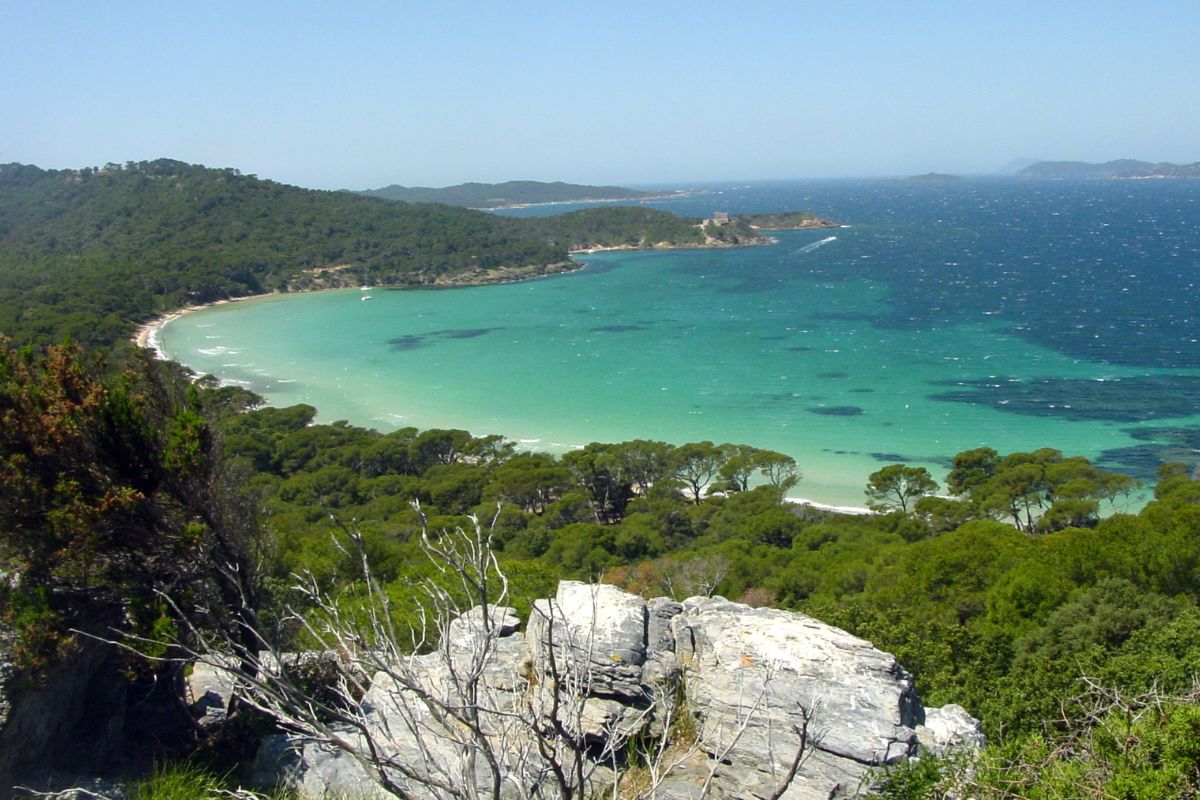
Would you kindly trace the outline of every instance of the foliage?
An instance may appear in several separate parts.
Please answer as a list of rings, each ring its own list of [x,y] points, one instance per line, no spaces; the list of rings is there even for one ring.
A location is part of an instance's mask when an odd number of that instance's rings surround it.
[[[1195,797],[1200,790],[1200,707],[1194,696],[1170,697],[1157,692],[1131,699],[1118,692],[1093,685],[1088,693],[1068,703],[1068,713],[1079,715],[1073,726],[1061,732],[1016,739],[988,749],[971,783],[972,796],[983,798],[1027,797],[1036,800],[1066,797],[1107,797],[1139,800]]]
[[[563,268],[569,248],[664,242],[695,244],[703,241],[694,221],[646,208],[601,208],[537,219],[508,218],[446,205],[392,202],[347,192],[314,191],[275,183],[229,169],[214,169],[161,159],[77,170],[46,170],[18,164],[0,165],[0,330],[19,343],[55,344],[68,336],[85,345],[110,346],[125,339],[139,321],[184,306],[273,291],[367,284],[407,286],[484,281],[543,274]]]
[[[158,765],[148,777],[127,784],[124,795],[130,800],[290,800],[291,795],[282,791],[267,793],[255,792],[240,788],[231,788],[229,778],[205,768],[189,760],[183,760]]]
[[[938,485],[924,468],[907,466],[902,464],[892,464],[869,475],[866,491],[868,507],[876,511],[898,510],[902,512],[908,512],[911,504],[923,497],[937,491]]]
[[[257,533],[256,515],[243,504],[246,498],[234,488],[237,472],[218,470],[214,437],[198,392],[152,361],[136,362],[118,378],[101,379],[102,365],[86,359],[77,347],[51,347],[43,357],[0,341],[0,570],[20,577],[3,592],[5,621],[17,629],[26,668],[41,669],[67,641],[70,626],[102,631],[112,627],[147,633],[166,626],[158,593],[168,592],[186,604],[208,607],[213,622],[242,612],[253,597],[252,551]]]
[[[220,777],[187,762],[182,762],[156,767],[152,775],[129,786],[126,794],[132,800],[200,800],[224,796],[225,782]]]
[[[597,247],[643,247],[661,243],[698,245],[704,241],[696,221],[685,219],[671,213],[639,206],[609,206],[582,210],[554,216],[527,218],[521,222],[541,238],[567,250],[576,250]]]
[[[984,447],[958,454],[946,482],[953,495],[964,495],[977,515],[1010,518],[1016,527],[1030,533],[1094,526],[1099,520],[1100,500],[1112,500],[1135,489],[1137,482],[1128,476],[1100,469],[1081,457],[1066,457],[1058,450],[1044,448],[1031,452],[1017,452],[1002,457],[993,449]]]

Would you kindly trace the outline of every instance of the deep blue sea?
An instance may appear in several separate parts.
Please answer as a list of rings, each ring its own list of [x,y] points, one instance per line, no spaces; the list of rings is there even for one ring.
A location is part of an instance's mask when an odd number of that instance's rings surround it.
[[[341,418],[383,428],[409,423],[501,433],[535,448],[562,449],[594,440],[639,439],[741,441],[790,453],[807,475],[797,494],[832,503],[859,505],[867,473],[893,460],[924,464],[940,475],[954,452],[986,444],[1002,451],[1052,446],[1149,479],[1163,460],[1195,462],[1200,451],[1200,336],[1196,316],[1200,252],[1200,181],[1036,181],[984,177],[948,182],[808,181],[668,187],[702,190],[688,197],[648,205],[702,218],[715,212],[813,211],[848,227],[781,233],[773,246],[722,250],[594,254],[579,273],[513,285],[445,291],[375,291],[369,303],[356,290],[248,301],[190,314],[163,329],[164,350],[193,368],[250,386],[277,403],[312,402],[327,420]],[[517,215],[561,213],[577,206],[555,205],[500,212]]]

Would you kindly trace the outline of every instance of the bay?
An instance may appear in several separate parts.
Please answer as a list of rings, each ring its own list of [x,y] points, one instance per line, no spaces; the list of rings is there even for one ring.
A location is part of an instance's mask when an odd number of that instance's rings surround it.
[[[703,193],[652,205],[691,215],[805,208],[850,226],[841,229],[781,232],[775,245],[738,249],[603,253],[579,257],[586,268],[568,275],[509,285],[443,290],[350,290],[267,297],[203,309],[168,324],[158,335],[164,353],[196,370],[258,390],[274,404],[312,403],[323,421],[343,420],[384,429],[407,425],[500,433],[528,447],[559,451],[595,440],[739,441],[795,456],[805,477],[793,493],[833,505],[861,505],[867,474],[897,460],[926,466],[940,478],[954,452],[985,445],[1004,452],[1050,446],[1150,479],[1161,460],[1194,460],[1200,441],[1200,356],[1193,309],[1200,252],[1200,181],[1033,182],[980,179],[934,184],[845,181],[706,185]],[[510,211],[517,215],[564,211],[558,206]]]

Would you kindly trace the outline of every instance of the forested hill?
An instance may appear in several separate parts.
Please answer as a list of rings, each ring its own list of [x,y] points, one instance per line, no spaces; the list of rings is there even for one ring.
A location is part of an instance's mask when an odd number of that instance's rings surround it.
[[[1042,178],[1200,178],[1200,162],[1189,164],[1176,164],[1167,162],[1153,163],[1129,159],[1120,159],[1101,163],[1092,163],[1073,161],[1045,161],[1034,163],[1020,170],[1018,174],[1024,177]]]
[[[539,242],[505,220],[484,213],[437,205],[394,204],[344,193],[307,190],[239,174],[236,170],[197,167],[169,159],[99,169],[53,171],[13,164],[0,167],[0,330],[21,340],[42,340],[67,334],[84,343],[109,343],[126,334],[133,323],[154,313],[192,303],[279,289],[307,278],[320,279],[319,268],[344,272],[347,280],[419,284],[468,269],[517,266],[539,269],[566,260],[565,250]]]
[[[363,195],[409,202],[433,202],[473,208],[491,208],[527,204],[597,200],[633,199],[657,196],[653,193],[614,186],[598,186],[571,184],[563,182],[510,181],[496,184],[471,182],[442,188],[410,187],[395,185],[358,192]]]
[[[138,323],[164,311],[191,304],[270,291],[364,284],[418,285],[495,282],[570,269],[567,244],[604,246],[669,241],[696,246],[698,224],[665,212],[639,208],[591,209],[535,222],[444,205],[389,202],[345,192],[313,191],[244,175],[233,169],[213,169],[165,159],[77,170],[48,170],[16,164],[0,165],[0,332],[19,342],[57,342],[68,336],[85,345],[108,345],[126,338]]]

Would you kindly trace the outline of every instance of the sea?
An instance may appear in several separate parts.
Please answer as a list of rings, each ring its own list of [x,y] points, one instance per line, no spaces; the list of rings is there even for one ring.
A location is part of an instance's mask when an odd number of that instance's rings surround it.
[[[505,436],[523,448],[561,452],[590,443],[640,439],[745,443],[794,456],[803,476],[793,495],[833,506],[862,506],[867,475],[892,462],[923,466],[941,481],[954,453],[986,445],[1003,453],[1052,447],[1143,479],[1144,490],[1118,502],[1118,511],[1143,504],[1161,462],[1200,460],[1200,329],[1196,323],[1200,269],[1200,180],[1033,181],[1010,177],[927,182],[863,180],[724,183],[665,187],[693,193],[647,205],[690,216],[793,210],[811,211],[841,224],[839,228],[778,232],[769,246],[699,250],[606,252],[577,256],[584,268],[570,274],[505,285],[435,290],[353,289],[265,297],[206,308],[167,323],[156,335],[161,352],[193,369],[261,393],[272,405],[312,404],[321,422],[345,421],[386,431],[402,426],[454,428]],[[513,216],[563,213],[583,206],[567,204],[502,211]]]

